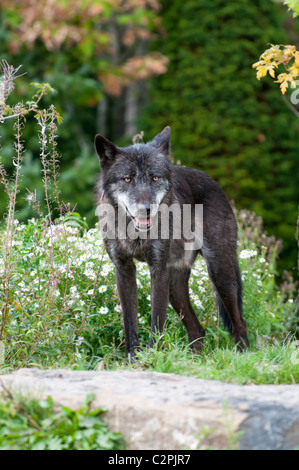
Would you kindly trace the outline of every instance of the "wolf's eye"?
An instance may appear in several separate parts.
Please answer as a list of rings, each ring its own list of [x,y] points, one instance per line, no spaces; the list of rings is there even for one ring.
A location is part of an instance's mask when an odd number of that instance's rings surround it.
[[[154,180],[152,181],[158,181],[159,179],[159,177],[158,176],[154,176],[152,179]]]
[[[126,177],[125,179],[124,177],[125,182],[129,183],[130,181],[131,183],[131,178],[130,177]]]

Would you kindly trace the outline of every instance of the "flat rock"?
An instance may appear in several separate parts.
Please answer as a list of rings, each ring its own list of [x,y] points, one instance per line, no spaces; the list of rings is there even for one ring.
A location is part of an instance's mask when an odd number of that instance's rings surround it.
[[[294,449],[299,446],[299,385],[248,385],[242,386],[214,381],[154,372],[129,370],[113,371],[83,371],[61,370],[21,369],[11,374],[0,375],[0,386],[32,396],[45,397],[51,395],[56,405],[64,405],[76,409],[81,407],[88,393],[94,393],[93,407],[107,407],[105,418],[111,430],[122,432],[129,450],[178,450],[211,448],[216,449],[235,448],[255,450]]]

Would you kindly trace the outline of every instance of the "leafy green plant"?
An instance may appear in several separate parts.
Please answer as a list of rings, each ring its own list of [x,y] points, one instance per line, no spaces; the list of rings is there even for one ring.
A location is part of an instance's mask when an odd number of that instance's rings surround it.
[[[58,411],[50,396],[43,400],[19,396],[14,396],[9,390],[5,390],[5,396],[0,398],[0,450],[103,450],[124,449],[124,443],[121,434],[109,430],[102,416],[105,410],[101,408],[92,410],[91,405],[95,395],[87,395],[84,405],[77,411],[63,405]]]

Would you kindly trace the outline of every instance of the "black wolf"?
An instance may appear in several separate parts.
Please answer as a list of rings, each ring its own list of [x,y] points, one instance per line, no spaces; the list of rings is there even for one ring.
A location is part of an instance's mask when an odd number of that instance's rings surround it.
[[[125,330],[126,354],[132,359],[138,346],[137,317],[137,291],[134,258],[148,263],[151,276],[151,333],[150,346],[154,342],[153,335],[163,329],[168,301],[182,318],[192,348],[200,351],[205,333],[196,316],[189,299],[188,282],[193,262],[198,254],[204,256],[210,276],[215,288],[220,316],[231,333],[240,351],[249,346],[245,321],[242,316],[242,287],[237,255],[237,223],[231,207],[221,188],[207,175],[201,171],[181,166],[173,166],[170,156],[170,127],[167,127],[150,142],[145,144],[135,144],[125,148],[118,147],[101,135],[95,136],[95,146],[102,169],[97,186],[97,201],[100,212],[100,223],[106,249],[116,268],[116,281],[122,309]],[[182,227],[182,221],[173,210],[161,214],[160,207],[176,207],[182,211],[185,207],[190,208],[191,229],[193,244],[188,243]],[[168,227],[167,236],[162,236],[161,227],[166,220]],[[202,221],[195,210],[198,207],[202,207]],[[155,225],[156,231],[153,237],[152,230]]]

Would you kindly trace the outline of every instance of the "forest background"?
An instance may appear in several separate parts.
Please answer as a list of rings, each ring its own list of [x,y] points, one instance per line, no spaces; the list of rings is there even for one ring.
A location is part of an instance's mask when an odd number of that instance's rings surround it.
[[[96,221],[94,198],[94,187],[99,169],[99,163],[93,147],[94,134],[101,133],[121,146],[131,143],[134,135],[143,131],[146,142],[167,125],[172,126],[172,148],[175,163],[201,169],[218,181],[237,208],[250,210],[261,216],[268,233],[283,241],[278,267],[281,273],[285,269],[295,271],[298,253],[295,235],[298,206],[298,106],[291,101],[292,87],[282,96],[278,85],[269,77],[259,81],[252,66],[270,44],[299,44],[299,23],[281,2],[269,0],[160,0],[0,0],[0,57],[15,67],[22,65],[19,73],[27,73],[19,78],[10,103],[30,100],[32,96],[32,83],[48,82],[57,92],[43,97],[45,108],[52,102],[64,119],[58,130],[58,149],[60,156],[60,185],[63,201],[86,218],[91,228]],[[23,222],[36,215],[26,198],[28,188],[36,194],[42,205],[44,199],[38,138],[34,129],[34,118],[28,117],[23,135],[26,145],[16,217]],[[13,173],[14,132],[13,125],[8,123],[1,128],[1,155],[7,173]],[[5,193],[1,187],[0,218],[4,216],[7,201]]]

